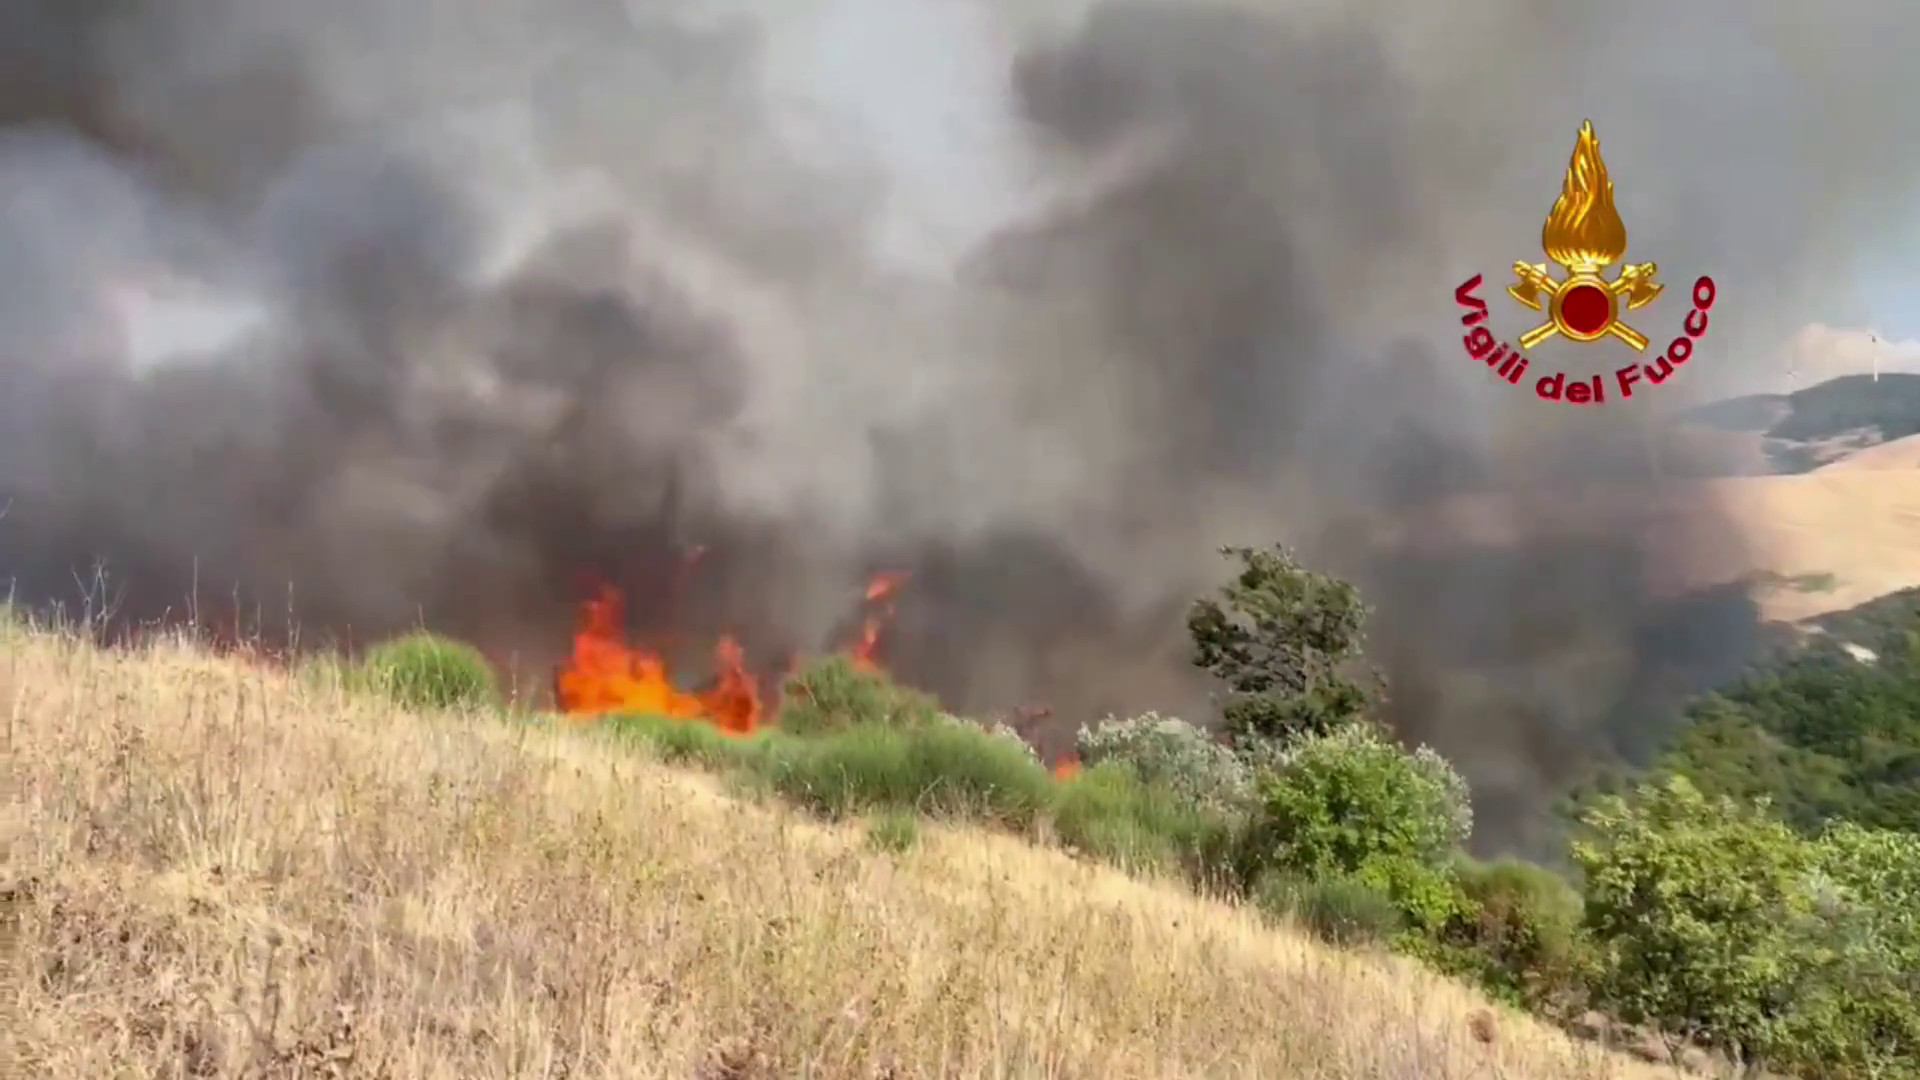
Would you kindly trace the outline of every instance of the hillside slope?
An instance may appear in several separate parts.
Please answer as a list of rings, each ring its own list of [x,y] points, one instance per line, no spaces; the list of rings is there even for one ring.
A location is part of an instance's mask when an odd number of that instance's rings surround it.
[[[1895,470],[1920,468],[1920,435],[1911,435],[1853,452],[1820,467],[1818,471]]]
[[[1743,525],[1751,550],[1743,565],[1732,560],[1718,569],[1700,563],[1695,572],[1704,577],[1721,577],[1727,570],[1766,575],[1777,584],[1762,591],[1762,611],[1773,619],[1796,620],[1845,609],[1920,583],[1920,471],[1830,468],[1795,476],[1743,478],[1709,482],[1701,497],[1717,499]]]
[[[12,1052],[24,1075],[388,1075],[398,1077],[788,1077],[1626,1077],[1672,1075],[1579,1045],[1518,1016],[1502,1016],[1489,1042],[1474,994],[1397,960],[1331,952],[1240,912],[1094,868],[1010,838],[935,829],[904,856],[868,851],[859,834],[723,795],[704,779],[668,770],[585,733],[510,726],[483,717],[426,719],[175,647],[115,655],[49,636],[8,632],[0,643],[0,699],[10,703],[6,817],[15,963],[0,970],[0,996],[23,1007]]]
[[[1920,374],[1888,373],[1880,376],[1854,375],[1840,377],[1788,394],[1764,394],[1723,400],[1690,411],[1683,419],[1690,428],[1748,440],[1766,472],[1797,473],[1815,469],[1867,448],[1920,433]]]

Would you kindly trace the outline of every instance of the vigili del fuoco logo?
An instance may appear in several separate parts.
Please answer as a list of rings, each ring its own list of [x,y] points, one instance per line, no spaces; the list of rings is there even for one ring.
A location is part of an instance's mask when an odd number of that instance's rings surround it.
[[[1548,214],[1541,233],[1544,252],[1566,275],[1557,278],[1545,263],[1515,262],[1516,281],[1506,292],[1530,311],[1545,313],[1546,321],[1518,336],[1518,347],[1497,341],[1485,324],[1489,305],[1477,294],[1483,280],[1478,273],[1455,290],[1456,303],[1465,310],[1461,323],[1470,328],[1462,340],[1467,354],[1513,386],[1523,386],[1532,366],[1531,349],[1555,337],[1579,344],[1617,343],[1644,355],[1650,340],[1623,319],[1624,313],[1648,307],[1663,293],[1655,262],[1624,264],[1610,281],[1604,271],[1621,260],[1627,249],[1627,230],[1614,205],[1613,188],[1590,120],[1581,127],[1560,194]],[[1609,373],[1542,373],[1531,383],[1539,399],[1576,405],[1607,404],[1611,386],[1620,401],[1632,397],[1637,384],[1662,385],[1694,355],[1695,343],[1705,335],[1717,290],[1710,276],[1696,279],[1682,330],[1651,363],[1638,359]]]

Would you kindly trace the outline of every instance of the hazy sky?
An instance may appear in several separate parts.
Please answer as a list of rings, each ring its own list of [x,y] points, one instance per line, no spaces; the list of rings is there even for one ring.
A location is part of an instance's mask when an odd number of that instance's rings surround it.
[[[842,146],[887,171],[886,202],[873,235],[878,249],[899,268],[937,275],[997,225],[1046,198],[1029,146],[1011,119],[1004,73],[1025,27],[992,4],[905,5],[881,0],[821,0],[794,8],[790,25],[808,29],[773,38],[766,69],[767,92],[797,118],[797,139]],[[1799,79],[1812,61],[1784,50],[1764,17],[1747,24],[1704,9],[1673,12],[1667,34],[1634,33],[1633,49],[1599,31],[1588,63],[1562,71],[1552,92],[1570,99],[1586,94],[1606,146],[1631,156],[1640,140],[1627,110],[1608,110],[1609,90],[1644,74],[1686,68],[1704,43],[1710,43],[1721,78],[1699,89],[1703,100],[1739,96],[1742,111],[1785,115],[1816,107]],[[1878,250],[1858,250],[1819,298],[1791,314],[1802,330],[1754,347],[1779,353],[1754,365],[1781,372],[1788,386],[1870,367],[1877,353],[1883,370],[1914,369],[1920,360],[1920,327],[1920,261],[1911,254],[1920,235],[1920,197],[1914,197],[1910,214],[1885,224]],[[1659,228],[1685,227],[1685,210],[1641,200],[1635,172],[1648,166],[1642,155],[1616,174],[1637,258],[1661,258]],[[1508,147],[1517,167],[1549,177],[1561,170],[1573,133],[1571,113],[1564,142],[1528,152]],[[1449,48],[1447,32],[1470,32],[1451,19],[1410,29],[1399,47],[1414,51]],[[1557,192],[1550,182],[1518,215],[1527,234]],[[1035,4],[1029,19],[1064,14],[1078,4]],[[1739,267],[1715,268],[1724,281],[1738,283]],[[1296,0],[1287,6],[1310,10],[1311,0]],[[1595,27],[1568,27],[1567,32],[1597,32]],[[1678,298],[1684,280],[1667,293]]]
[[[766,35],[762,87],[793,142],[811,153],[884,171],[883,202],[870,236],[881,254],[898,269],[937,276],[999,224],[1046,199],[1048,192],[1035,178],[1046,174],[1013,120],[1005,74],[1028,20],[1069,11],[1076,4],[1039,4],[1020,17],[990,3],[898,4],[882,0],[819,0],[782,11],[783,32]],[[1782,55],[1762,20],[1747,26],[1707,13],[1674,12],[1671,29],[1628,51],[1602,33],[1587,54],[1596,58],[1558,73],[1555,97],[1587,97],[1612,163],[1637,257],[1661,259],[1660,233],[1691,221],[1684,209],[1645,200],[1635,174],[1647,167],[1627,109],[1608,110],[1604,88],[1688,63],[1689,52],[1711,40],[1719,70],[1744,74],[1741,110],[1791,112],[1813,97],[1798,90],[1792,55]],[[1775,348],[1793,360],[1757,359],[1756,367],[1794,371],[1793,382],[1821,370],[1835,375],[1870,361],[1874,342],[1920,338],[1920,277],[1911,242],[1920,232],[1920,198],[1911,213],[1884,228],[1881,250],[1857,250],[1821,297],[1795,297],[1794,324],[1858,330],[1864,341],[1831,353],[1823,351],[1824,332],[1749,344],[1760,353]],[[143,282],[127,286],[118,304],[134,354],[151,357],[204,348],[225,333],[248,326],[244,312]],[[1551,201],[1577,119],[1569,112],[1562,145],[1499,148],[1518,169],[1543,179],[1538,200],[1516,208],[1516,234],[1528,235]],[[1448,49],[1451,34],[1473,32],[1453,19],[1410,28],[1399,49]],[[1891,371],[1920,349],[1892,349],[1882,362]],[[1432,270],[1437,296],[1451,288],[1447,267]],[[1718,84],[1700,91],[1715,100],[1737,90]],[[1631,57],[1625,70],[1606,64],[1623,54]],[[1498,117],[1488,117],[1487,130],[1503,127]]]

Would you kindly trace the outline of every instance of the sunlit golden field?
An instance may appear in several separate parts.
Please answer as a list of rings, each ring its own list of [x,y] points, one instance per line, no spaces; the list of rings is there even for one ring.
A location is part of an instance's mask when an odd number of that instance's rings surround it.
[[[56,635],[8,631],[0,645],[0,707],[6,710],[5,888],[13,953],[0,973],[0,1038],[19,1075],[93,1080],[118,1076],[567,1077],[1618,1077],[1674,1075],[1567,1039],[1396,959],[1335,952],[1178,888],[1137,882],[1015,838],[931,828],[902,856],[873,851],[859,826],[824,827],[780,807],[729,798],[711,779],[668,769],[591,735],[473,717],[414,717],[323,685],[161,644],[140,655],[106,653]]]

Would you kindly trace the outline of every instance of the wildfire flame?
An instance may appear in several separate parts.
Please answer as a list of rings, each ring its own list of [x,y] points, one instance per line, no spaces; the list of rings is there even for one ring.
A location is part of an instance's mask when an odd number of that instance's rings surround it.
[[[760,726],[762,711],[757,682],[745,664],[743,651],[732,637],[721,636],[714,649],[715,684],[711,690],[695,694],[680,690],[673,681],[664,658],[651,650],[627,645],[624,635],[625,598],[617,589],[605,585],[582,608],[571,657],[556,677],[556,692],[563,711],[587,715],[623,711],[690,720],[705,720],[732,734],[749,734]]]
[[[877,574],[869,582],[864,592],[863,599],[870,609],[865,617],[859,638],[848,650],[856,667],[869,671],[880,670],[876,655],[882,630],[893,613],[891,598],[908,577],[902,572],[887,571]]]
[[[747,735],[759,730],[764,721],[759,679],[748,667],[743,649],[732,636],[721,635],[713,650],[713,684],[702,692],[687,692],[677,687],[662,653],[626,642],[625,634],[625,598],[618,588],[602,584],[581,607],[571,655],[556,673],[555,688],[560,707],[568,714],[583,718],[622,712],[709,723],[728,735]],[[866,611],[859,636],[843,650],[861,670],[882,671],[876,653],[884,628],[893,611],[892,599],[909,578],[904,572],[886,571],[871,577],[860,598]],[[1049,771],[1056,782],[1068,782],[1082,770],[1079,759],[1070,753],[1057,759]],[[800,656],[789,656],[785,671],[790,676],[800,668]],[[1028,717],[1051,716],[1050,708],[1021,710]],[[696,548],[687,563],[697,560],[700,551]]]
[[[734,638],[722,635],[713,649],[713,686],[696,694],[679,689],[664,658],[658,651],[628,643],[625,636],[625,598],[617,588],[602,585],[582,606],[570,656],[556,675],[556,695],[564,712],[584,716],[628,712],[711,723],[728,734],[745,735],[760,729],[765,719],[758,678],[747,664],[744,651]],[[845,650],[863,670],[881,671],[876,655],[886,622],[893,612],[890,599],[908,578],[904,573],[887,571],[875,576],[864,589],[863,600],[869,609],[858,638]],[[786,666],[790,675],[800,666],[797,655]]]
[[[1563,189],[1543,225],[1542,244],[1549,257],[1569,270],[1592,272],[1620,260],[1627,248],[1627,231],[1614,205],[1612,186],[1591,121],[1583,122],[1563,183]]]

